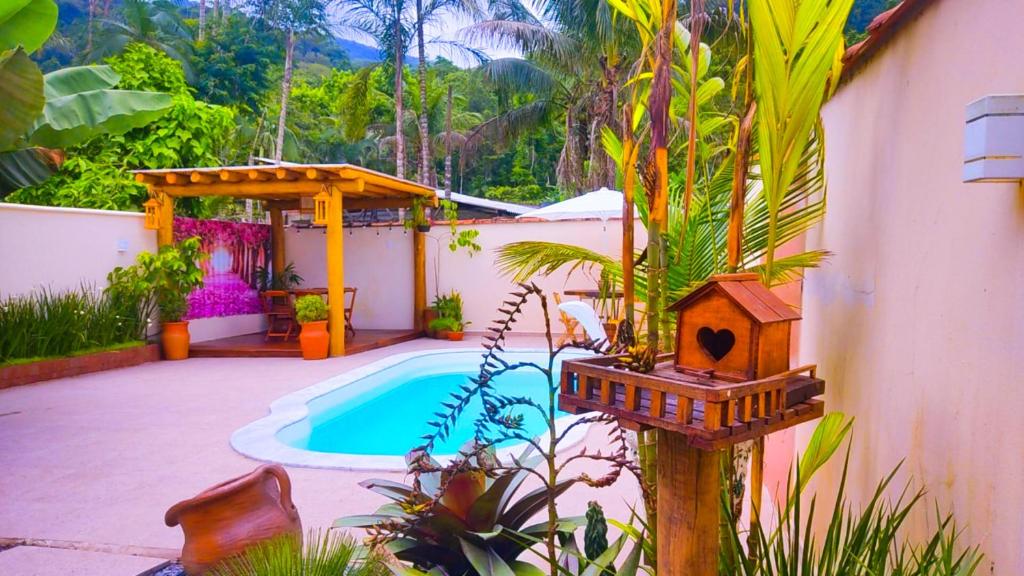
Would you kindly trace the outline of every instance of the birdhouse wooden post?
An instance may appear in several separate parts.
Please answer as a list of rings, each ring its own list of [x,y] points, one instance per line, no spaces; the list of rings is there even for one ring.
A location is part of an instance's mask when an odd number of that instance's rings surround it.
[[[659,362],[650,374],[622,370],[620,357],[608,356],[563,362],[559,402],[561,409],[573,413],[599,411],[614,415],[627,429],[658,429],[657,490],[658,569],[662,575],[717,576],[720,520],[721,468],[728,447],[822,416],[825,405],[814,397],[824,393],[824,381],[817,378],[814,365],[789,369],[790,324],[801,317],[761,284],[755,274],[717,275],[668,308],[677,314],[676,353],[659,355]]]

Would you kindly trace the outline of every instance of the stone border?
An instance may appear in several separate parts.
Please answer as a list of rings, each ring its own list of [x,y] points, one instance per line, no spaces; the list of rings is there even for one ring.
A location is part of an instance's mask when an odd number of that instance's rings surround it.
[[[403,472],[407,469],[404,456],[384,455],[367,455],[318,452],[296,448],[277,439],[278,431],[305,418],[308,414],[308,402],[378,372],[414,358],[442,354],[478,352],[471,348],[449,348],[418,351],[394,355],[351,370],[277,399],[270,406],[270,414],[235,431],[230,438],[230,444],[235,451],[254,460],[300,467],[360,471]],[[572,428],[563,440],[560,452],[582,443],[590,424],[584,424]],[[569,425],[586,416],[567,415],[556,419],[556,432],[562,434]],[[524,444],[498,449],[497,457],[504,458],[522,453]],[[507,353],[548,353],[541,349],[506,349]],[[449,463],[454,455],[433,455],[442,464]],[[542,436],[542,442],[546,441],[548,434]]]
[[[160,359],[159,344],[146,344],[123,349],[98,352],[77,356],[44,360],[29,363],[0,367],[0,389],[2,389],[55,379],[138,365]]]

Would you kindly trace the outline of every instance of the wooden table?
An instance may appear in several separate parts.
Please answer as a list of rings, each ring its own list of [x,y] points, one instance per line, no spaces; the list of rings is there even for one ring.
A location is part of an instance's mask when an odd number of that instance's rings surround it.
[[[567,296],[575,296],[581,298],[595,299],[606,298],[613,298],[620,299],[624,297],[624,292],[616,290],[603,292],[598,289],[569,289],[562,292]]]

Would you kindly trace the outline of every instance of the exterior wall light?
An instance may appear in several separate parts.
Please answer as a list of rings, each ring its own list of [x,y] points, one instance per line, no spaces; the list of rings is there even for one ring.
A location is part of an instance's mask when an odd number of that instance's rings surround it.
[[[313,224],[317,226],[323,226],[327,225],[328,219],[328,210],[331,196],[324,189],[313,198],[314,202],[314,211]]]
[[[967,107],[964,154],[963,181],[967,183],[1017,182],[1024,181],[1024,94],[989,95],[970,103]]]
[[[159,230],[159,223],[158,210],[160,203],[155,198],[151,198],[143,203],[145,215],[144,224],[145,229],[152,230]]]

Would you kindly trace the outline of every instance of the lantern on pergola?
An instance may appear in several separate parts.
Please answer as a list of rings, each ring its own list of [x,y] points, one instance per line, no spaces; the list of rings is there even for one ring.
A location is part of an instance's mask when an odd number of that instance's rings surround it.
[[[159,220],[158,211],[160,204],[160,202],[154,198],[151,198],[143,204],[145,215],[144,223],[145,229],[151,230],[155,230],[159,229]]]
[[[314,202],[314,207],[313,224],[319,226],[327,225],[328,219],[328,211],[330,203],[330,194],[328,194],[326,190],[322,190],[313,198]]]

